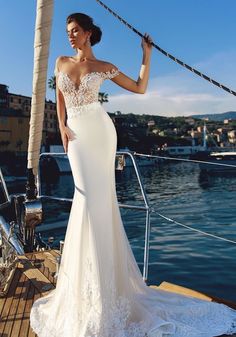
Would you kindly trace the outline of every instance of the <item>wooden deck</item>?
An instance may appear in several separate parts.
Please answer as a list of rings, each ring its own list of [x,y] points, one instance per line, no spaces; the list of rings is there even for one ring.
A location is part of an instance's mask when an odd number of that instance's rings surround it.
[[[33,337],[37,335],[30,329],[29,317],[32,304],[36,299],[45,295],[49,291],[54,288],[56,284],[56,280],[53,276],[56,271],[56,262],[55,258],[59,256],[60,252],[57,250],[51,250],[49,251],[28,253],[24,256],[21,256],[8,290],[6,297],[0,299],[0,337]]]
[[[34,301],[38,298],[43,296],[56,287],[56,279],[54,275],[56,271],[56,257],[60,256],[60,250],[41,251],[40,252],[28,253],[20,257],[6,296],[1,298],[0,299],[0,337],[37,337],[30,327],[29,318],[31,307]],[[169,291],[194,296],[202,299],[224,303],[236,309],[236,304],[224,301],[217,298],[213,298],[207,295],[182,287],[165,282],[163,282],[158,288]],[[157,286],[150,286],[155,288]]]

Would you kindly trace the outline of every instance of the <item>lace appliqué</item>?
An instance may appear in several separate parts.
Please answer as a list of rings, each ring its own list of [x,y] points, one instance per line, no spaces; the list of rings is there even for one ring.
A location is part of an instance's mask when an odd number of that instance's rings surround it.
[[[79,85],[73,82],[67,74],[61,71],[55,70],[55,74],[58,75],[58,87],[62,92],[64,97],[66,108],[67,109],[84,105],[89,104],[94,102],[98,102],[99,89],[102,82],[106,79],[110,79],[116,76],[120,73],[118,69],[113,68],[109,71],[103,72],[99,72],[95,71],[87,73],[82,78]]]
[[[87,323],[86,332],[84,336],[89,337],[134,337],[142,337],[149,336],[144,332],[148,331],[144,321],[138,322],[129,322],[131,311],[131,303],[129,299],[124,296],[118,295],[115,286],[114,273],[103,285],[103,294],[101,297],[101,289],[96,281],[95,282],[96,273],[94,273],[94,267],[91,261],[87,257],[82,292],[82,298],[83,300],[82,305],[86,313],[90,312],[90,318]]]
[[[134,337],[162,337],[166,335],[160,327],[150,330],[145,321],[131,321],[131,310],[135,305],[132,301],[124,296],[118,296],[114,280],[114,275],[111,275],[102,286],[97,282],[98,277],[94,264],[88,256],[83,263],[83,277],[81,291],[81,298],[80,302],[74,292],[74,285],[69,281],[63,283],[64,285],[60,292],[66,299],[63,306],[56,314],[56,316],[46,317],[40,309],[40,304],[47,305],[48,297],[40,298],[31,314],[31,326],[34,332],[41,337]],[[235,311],[221,304],[196,301],[196,303],[188,303],[188,299],[183,299],[179,303],[179,311],[177,310],[178,306],[168,314],[163,306],[163,315],[165,315],[165,320],[175,323],[176,328],[174,334],[167,334],[171,337],[206,337],[225,334],[230,335],[236,332],[236,324]],[[155,315],[155,308],[153,308],[153,315]],[[156,306],[162,304],[157,302]]]
[[[212,302],[201,303],[203,304],[197,303],[194,305],[190,305],[185,307],[188,312],[187,316],[186,313],[180,314],[176,317],[176,321],[178,320],[176,326],[175,337],[190,337],[188,336],[197,337],[202,336],[204,337],[220,335],[224,334],[229,335],[236,333],[236,325],[235,310],[232,309],[222,304],[218,303],[214,303],[214,308]],[[168,319],[173,322],[173,317]]]
[[[67,111],[67,115],[68,119],[74,118],[78,116],[79,115],[88,115],[89,113],[94,111],[94,109],[99,109],[97,108],[101,107],[101,103],[99,101],[95,101],[97,102],[94,102],[87,104],[76,107],[68,108]]]
[[[80,300],[78,303],[78,296],[74,292],[74,286],[67,275],[65,275],[67,280],[64,284],[63,292],[66,300],[62,309],[58,312],[56,317],[45,317],[43,313],[40,309],[40,304],[47,304],[48,299],[43,296],[31,312],[31,326],[36,334],[43,337],[115,337],[150,337],[145,333],[148,329],[144,321],[136,322],[131,322],[130,318],[131,310],[131,301],[124,296],[118,296],[114,280],[114,274],[102,284],[102,289],[97,280],[97,275],[94,264],[88,256],[83,263],[82,286],[80,292]]]

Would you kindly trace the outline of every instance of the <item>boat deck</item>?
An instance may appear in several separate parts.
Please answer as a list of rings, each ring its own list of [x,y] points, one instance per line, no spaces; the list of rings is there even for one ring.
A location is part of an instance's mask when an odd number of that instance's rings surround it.
[[[56,286],[56,279],[54,276],[56,272],[56,258],[60,256],[60,251],[55,249],[51,250],[29,253],[19,257],[19,261],[11,279],[6,296],[0,298],[0,337],[35,337],[37,336],[30,327],[29,321],[29,317],[32,304],[36,299],[45,295]],[[164,282],[159,286],[150,286],[154,288],[156,287],[164,290],[193,296],[211,301],[215,301],[226,304],[236,309],[236,304],[224,301],[220,299],[211,297],[193,290],[165,282]],[[231,336],[236,336],[236,334]]]

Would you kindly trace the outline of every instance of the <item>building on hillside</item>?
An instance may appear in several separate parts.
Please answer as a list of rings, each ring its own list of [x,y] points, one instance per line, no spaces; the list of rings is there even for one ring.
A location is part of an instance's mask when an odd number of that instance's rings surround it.
[[[149,120],[147,124],[149,126],[147,127],[151,127],[155,126],[155,121],[153,120]]]
[[[27,152],[28,143],[29,125],[31,106],[31,97],[8,92],[8,86],[4,84],[0,84],[0,151],[12,151],[23,154]],[[54,141],[59,139],[59,132],[57,119],[56,104],[50,100],[45,100],[45,109],[43,129],[42,140],[42,144],[54,143]]]
[[[228,132],[228,137],[229,143],[234,144],[236,144],[236,130],[232,130]]]
[[[6,108],[0,107],[0,152],[7,151],[17,152],[19,154],[23,154],[27,152],[28,141],[29,125],[29,116],[25,116],[22,111],[18,109]]]
[[[195,119],[191,117],[187,117],[186,119],[185,117],[185,122],[189,124],[190,125],[194,125],[195,123]]]

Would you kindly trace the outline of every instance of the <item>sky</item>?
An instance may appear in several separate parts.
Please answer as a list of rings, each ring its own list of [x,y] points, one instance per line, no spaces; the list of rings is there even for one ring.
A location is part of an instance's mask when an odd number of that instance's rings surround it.
[[[236,91],[236,39],[235,35],[236,27],[236,0],[148,0],[144,2],[140,0],[104,0],[105,4],[122,17],[143,34],[147,32],[155,43],[165,50],[186,63],[232,89]],[[104,104],[104,108],[110,112],[120,111],[124,113],[147,114],[166,116],[186,116],[194,114],[217,113],[236,110],[236,97],[216,87],[172,61],[153,48],[151,58],[150,75],[147,89],[145,94],[137,94],[126,90],[109,80],[103,82],[100,91],[108,93],[109,102]],[[48,68],[48,79],[53,75],[56,58],[61,55],[75,55],[75,51],[71,48],[66,35],[66,17],[75,12],[82,12],[88,14],[103,31],[101,42],[92,48],[96,58],[110,62],[118,67],[120,71],[135,80],[138,79],[142,58],[141,37],[130,30],[101,6],[96,0],[55,0]],[[32,94],[34,28],[36,15],[36,0],[10,0],[6,1],[0,0],[0,83],[8,85],[10,92],[28,96]],[[46,98],[54,101],[54,91],[47,89]]]

